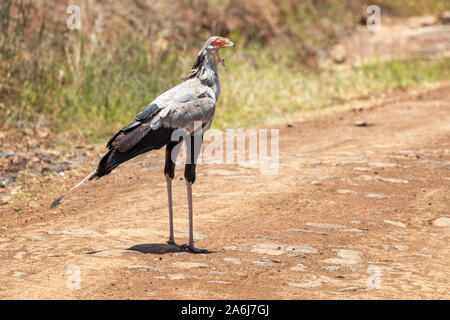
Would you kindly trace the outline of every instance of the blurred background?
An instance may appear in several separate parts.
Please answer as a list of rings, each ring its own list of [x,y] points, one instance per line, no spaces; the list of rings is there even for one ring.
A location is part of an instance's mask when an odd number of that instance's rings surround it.
[[[12,172],[18,168],[31,167],[41,171],[42,163],[50,162],[60,151],[49,152],[54,146],[102,142],[134,118],[135,114],[161,93],[179,83],[188,72],[205,40],[212,35],[226,36],[237,44],[236,50],[221,50],[227,66],[220,70],[222,89],[214,124],[215,128],[243,127],[276,121],[289,121],[302,113],[348,103],[355,99],[367,99],[373,95],[422,83],[439,81],[450,77],[450,43],[449,20],[450,0],[347,0],[244,0],[186,0],[82,1],[0,0],[0,168]],[[367,29],[367,7],[374,4],[381,7],[381,28],[377,31]],[[65,23],[70,15],[66,11],[71,3],[80,7],[81,26],[80,30],[69,30]],[[31,150],[31,155],[20,157],[16,153]]]

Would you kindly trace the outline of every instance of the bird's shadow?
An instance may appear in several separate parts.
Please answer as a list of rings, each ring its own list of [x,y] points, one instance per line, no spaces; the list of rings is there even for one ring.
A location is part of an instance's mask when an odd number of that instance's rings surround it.
[[[176,253],[180,252],[195,253],[190,250],[187,245],[170,244],[158,243],[154,243],[150,244],[141,244],[135,245],[125,250],[135,251],[146,254],[159,254]],[[205,251],[200,253],[209,254],[214,253],[214,251],[205,250]]]

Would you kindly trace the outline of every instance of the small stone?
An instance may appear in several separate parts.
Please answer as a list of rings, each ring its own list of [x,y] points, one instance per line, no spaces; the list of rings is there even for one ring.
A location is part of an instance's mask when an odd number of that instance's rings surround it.
[[[208,264],[192,262],[177,262],[173,264],[176,267],[184,269],[201,268],[208,268],[209,266]]]
[[[360,262],[363,255],[362,252],[353,250],[343,249],[334,249],[336,250],[332,250],[337,253],[337,258],[331,258],[320,261],[324,263],[334,264],[349,265],[356,264]]]
[[[276,263],[281,263],[281,260],[277,259],[272,259],[271,262]]]
[[[235,264],[241,264],[241,260],[237,258],[225,258],[222,260]]]
[[[3,205],[9,203],[12,198],[12,196],[7,195],[5,196],[0,197],[0,205]]]
[[[13,277],[22,277],[20,276],[25,275],[25,273],[17,271],[14,271],[13,273]]]
[[[396,245],[394,246],[397,250],[402,251],[407,250],[408,248],[408,246],[402,245]]]
[[[377,179],[384,181],[394,183],[402,183],[406,184],[409,183],[408,180],[402,179],[390,178],[380,177]]]
[[[325,228],[334,229],[345,228],[345,226],[332,224],[328,224],[318,223],[309,222],[305,224],[312,227]]]
[[[304,264],[300,264],[301,263],[297,264],[297,265],[290,268],[290,270],[295,271],[302,271],[302,272],[306,271],[306,266]]]
[[[323,245],[334,249],[345,249],[346,247],[347,246],[342,246],[329,244],[325,244]]]
[[[350,286],[348,287],[346,287],[339,290],[341,291],[357,291],[359,288],[358,287]]]
[[[286,231],[293,232],[300,232],[312,234],[322,235],[327,236],[327,233],[311,230],[299,229],[289,229]]]
[[[394,221],[390,220],[383,220],[385,223],[400,227],[405,228],[406,228],[406,225],[401,222]]]
[[[149,266],[134,265],[130,265],[130,266],[125,267],[130,270],[145,271],[151,271],[160,272],[160,270],[154,268]]]
[[[209,274],[214,275],[221,275],[225,276],[230,275],[226,272],[214,271],[210,271],[212,272],[209,272]]]
[[[313,281],[311,280],[305,283],[290,282],[286,282],[285,285],[293,287],[305,288],[316,287],[321,285],[321,282],[317,281]]]
[[[207,281],[211,283],[224,284],[228,284],[230,283],[226,281],[214,280],[209,280]]]
[[[253,261],[253,265],[254,264],[259,267],[270,267],[274,265],[270,262],[264,261]]]
[[[47,240],[47,239],[39,235],[28,235],[24,237],[28,239],[28,240],[35,241],[43,241]]]
[[[353,125],[361,127],[365,127],[367,126],[367,122],[363,121],[357,121],[353,123],[355,124]]]
[[[252,251],[255,249],[267,249],[275,251],[280,251],[282,250],[284,246],[280,244],[272,243],[262,243],[254,245]]]
[[[167,277],[168,279],[173,280],[179,280],[183,279],[196,278],[198,279],[200,277],[186,275],[184,274],[168,274]]]
[[[27,252],[20,252],[16,253],[13,257],[13,259],[22,259],[23,257],[26,253]]]
[[[317,250],[315,248],[308,246],[288,246],[284,248],[284,250],[289,251],[294,251],[300,253],[309,254],[313,254],[317,253]]]
[[[370,166],[382,168],[383,167],[394,167],[397,165],[393,163],[369,163]]]
[[[366,193],[366,197],[380,199],[388,198],[388,196],[384,194],[368,193]]]
[[[342,229],[339,231],[344,232],[362,232],[364,230],[368,230],[364,228],[349,228],[347,229]]]
[[[336,278],[343,279],[351,279],[355,277],[351,274],[346,274],[344,275],[340,275],[336,276]]]
[[[358,271],[356,268],[351,265],[345,265],[345,266],[349,271],[356,272]]]
[[[60,162],[54,165],[48,166],[42,168],[41,173],[43,175],[51,173],[57,173],[68,170],[71,168],[71,164],[68,162]]]
[[[435,226],[444,227],[450,227],[450,218],[446,217],[444,217],[436,219],[433,223]]]
[[[417,253],[413,254],[420,257],[428,258],[431,259],[432,257],[432,255]]]
[[[306,254],[300,253],[287,253],[286,256],[293,257],[297,257],[306,258],[307,256]]]
[[[269,240],[273,240],[277,241],[278,240],[282,240],[282,238],[274,237],[269,237],[257,235],[255,235],[254,238],[257,238],[259,240],[264,240],[262,241]]]
[[[250,250],[250,248],[243,246],[227,246],[223,248],[227,250],[240,251],[246,251]]]
[[[259,248],[255,248],[250,251],[252,252],[264,254],[273,255],[282,255],[284,252],[282,250],[272,249]]]
[[[450,169],[450,162],[446,162],[446,163],[441,164],[437,166],[437,168],[442,169]]]
[[[328,271],[338,271],[342,268],[338,266],[325,266],[327,267],[323,267],[322,269]]]
[[[355,191],[347,189],[340,189],[336,191],[341,194],[349,194],[355,195],[359,194]]]

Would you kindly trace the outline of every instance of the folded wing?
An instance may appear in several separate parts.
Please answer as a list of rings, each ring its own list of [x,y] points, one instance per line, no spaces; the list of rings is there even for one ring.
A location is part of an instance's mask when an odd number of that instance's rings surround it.
[[[209,94],[202,93],[193,98],[192,94],[182,97],[166,96],[166,99],[157,99],[138,114],[133,122],[128,125],[118,132],[114,136],[107,144],[108,151],[101,160],[94,174],[88,179],[90,180],[101,177],[108,174],[118,166],[123,163],[141,154],[152,150],[159,149],[171,141],[173,131],[179,129],[184,129],[189,133],[193,133],[195,121],[200,121],[203,126],[210,124],[214,115],[215,101]]]

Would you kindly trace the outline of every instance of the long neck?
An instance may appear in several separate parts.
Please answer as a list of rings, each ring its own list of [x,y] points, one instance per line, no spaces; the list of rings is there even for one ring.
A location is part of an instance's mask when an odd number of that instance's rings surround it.
[[[219,77],[217,68],[218,62],[218,58],[215,52],[208,51],[204,51],[199,55],[195,64],[194,65],[190,78],[198,77],[203,84],[212,88],[216,95],[217,100],[220,92],[220,88]]]

